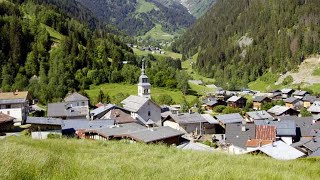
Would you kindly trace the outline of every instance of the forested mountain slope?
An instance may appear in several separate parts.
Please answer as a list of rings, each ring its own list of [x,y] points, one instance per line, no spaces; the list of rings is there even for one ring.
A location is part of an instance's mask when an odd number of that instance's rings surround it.
[[[252,81],[268,71],[275,73],[282,73],[297,67],[307,56],[319,53],[320,49],[320,0],[270,0],[266,1],[258,0],[239,0],[235,1],[225,0],[218,0],[210,11],[207,13],[173,45],[173,49],[183,53],[185,57],[189,57],[199,52],[199,54],[195,68],[204,75],[215,78],[218,84],[230,89],[238,89],[246,86],[248,82]]]
[[[125,70],[132,74],[137,71],[136,60],[132,50],[115,35],[108,33],[102,29],[91,30],[86,24],[76,20],[52,6],[34,4],[32,0],[19,3],[22,1],[0,1],[0,70],[1,74],[0,79],[0,91],[29,90],[35,98],[39,98],[43,103],[64,97],[67,92],[73,90],[83,90],[91,84],[97,84],[105,82],[118,82],[118,75],[123,67],[122,61],[128,61],[126,68],[133,71]]]
[[[160,24],[165,32],[175,32],[190,26],[196,19],[190,14],[186,8],[177,1],[169,0],[101,0],[76,0],[79,2],[90,10],[94,13],[96,17],[108,24],[112,24],[124,31],[130,35],[143,35],[154,27],[158,24]]]
[[[208,9],[210,9],[213,4],[214,4],[216,0],[177,0],[188,9],[191,14],[198,18],[205,14],[206,13]]]

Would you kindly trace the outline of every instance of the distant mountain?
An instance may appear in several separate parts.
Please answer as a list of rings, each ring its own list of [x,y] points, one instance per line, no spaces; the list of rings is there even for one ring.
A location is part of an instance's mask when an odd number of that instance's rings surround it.
[[[175,0],[76,0],[84,6],[93,12],[94,15],[99,19],[109,24],[112,24],[124,31],[130,35],[143,35],[147,32],[154,28],[157,24],[161,25],[163,31],[168,32],[175,32],[188,27],[195,22],[195,17],[190,14],[187,9],[179,2]]]
[[[320,53],[320,0],[269,0],[265,1],[259,0],[217,0],[214,6],[178,40],[173,45],[173,50],[183,53],[184,57],[191,57],[198,52],[198,58],[194,67],[203,75],[215,78],[218,84],[229,89],[239,89],[246,86],[248,82],[252,81],[267,72],[277,73],[279,74],[295,68],[309,55]]]
[[[212,6],[216,1],[217,0],[177,0],[188,9],[191,14],[198,18],[202,17],[201,16],[207,12],[207,10],[211,8]]]

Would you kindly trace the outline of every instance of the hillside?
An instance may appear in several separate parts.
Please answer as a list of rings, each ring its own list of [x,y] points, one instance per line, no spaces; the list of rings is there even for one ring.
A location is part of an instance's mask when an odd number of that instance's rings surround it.
[[[248,82],[254,81],[259,77],[268,72],[279,74],[284,73],[295,68],[308,56],[319,53],[320,41],[319,33],[320,29],[320,1],[316,0],[300,1],[302,0],[286,0],[282,1],[272,0],[268,1],[254,0],[249,1],[245,0],[233,1],[218,0],[213,7],[178,40],[173,46],[173,50],[179,52],[183,53],[185,57],[190,57],[197,53],[199,53],[195,69],[203,75],[216,79],[218,85],[230,89],[240,89],[247,86]]]
[[[198,18],[199,18],[206,13],[208,9],[210,9],[213,4],[214,4],[216,0],[178,0],[181,4],[185,6],[191,14]]]
[[[190,26],[196,19],[190,14],[186,8],[177,1],[167,0],[114,0],[110,1],[92,0],[76,0],[93,12],[96,17],[101,20],[108,24],[112,24],[125,32],[130,35],[143,35],[158,25],[161,25],[163,31],[168,32],[172,34]]]
[[[94,141],[65,139],[57,140],[34,140],[23,138],[11,138],[6,140],[0,140],[0,175],[0,179],[106,179],[261,179],[318,179],[320,172],[319,167],[320,163],[319,159],[309,159],[290,161],[278,161],[262,156],[234,156],[217,153],[183,151],[159,145],[132,144],[124,142],[102,142]]]

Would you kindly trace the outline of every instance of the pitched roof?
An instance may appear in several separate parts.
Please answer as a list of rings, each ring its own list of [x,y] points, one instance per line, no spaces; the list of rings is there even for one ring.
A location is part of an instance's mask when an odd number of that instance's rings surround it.
[[[241,99],[243,97],[237,96],[233,96],[231,97],[226,101],[229,102],[235,102]]]
[[[265,145],[270,144],[274,141],[270,140],[266,140],[258,139],[249,139],[246,144],[246,147],[260,147]]]
[[[285,103],[295,103],[301,100],[298,100],[300,99],[293,97],[291,97],[284,100]]]
[[[212,105],[218,104],[218,100],[212,100],[205,103],[205,104],[209,106],[214,106]]]
[[[105,113],[110,110],[114,108],[115,106],[116,108],[116,106],[112,104],[107,104],[109,105],[104,105],[99,107],[95,109],[90,111],[90,115],[92,116],[96,116],[100,114]]]
[[[226,127],[226,142],[234,145],[235,146],[240,147],[244,149],[246,148],[246,144],[248,140],[254,138],[255,136],[255,125],[253,124],[246,124],[245,126],[246,130],[244,131],[242,131],[242,124],[227,124]]]
[[[270,99],[268,97],[262,96],[256,96],[253,98],[253,102],[261,102],[265,100],[266,99]]]
[[[49,103],[48,106],[48,114],[47,112],[48,117],[73,117],[82,116],[86,116],[87,114],[88,109],[85,107],[72,107],[67,103]]]
[[[318,149],[308,156],[311,157],[319,157],[320,155],[320,148]]]
[[[303,137],[308,137],[317,136],[317,134],[319,134],[318,136],[320,136],[320,131],[318,132],[317,129],[318,127],[313,123],[314,119],[313,117],[301,117],[289,116],[285,116],[280,118],[281,121],[293,121],[296,125],[298,132],[299,135]]]
[[[276,142],[260,147],[259,150],[269,156],[276,159],[281,160],[291,160],[299,158],[305,156],[305,154],[298,150],[285,143],[281,141],[276,141]]]
[[[320,113],[320,101],[315,101],[308,109],[309,112]]]
[[[215,117],[217,120],[224,124],[236,123],[240,123],[244,120],[242,116],[238,113],[233,113],[233,114],[217,115]]]
[[[205,118],[198,113],[197,112],[195,113],[182,113],[169,115],[171,118],[179,124],[186,124],[199,123],[208,122]]]
[[[27,100],[29,95],[28,91],[23,91],[25,92],[10,92],[0,93],[0,104],[13,103],[23,103]]]
[[[65,102],[69,102],[80,101],[86,101],[90,100],[86,97],[76,92],[75,92],[71,94],[66,96],[64,99]]]
[[[263,110],[261,111],[257,111],[247,112],[246,114],[251,118],[255,120],[272,120],[274,119],[267,111]]]
[[[320,137],[315,137],[317,138],[314,138],[304,144],[303,146],[307,148],[311,151],[314,152],[319,149],[320,149]]]
[[[307,96],[304,96],[302,100],[305,102],[315,103],[313,102],[318,101],[320,100],[320,98],[319,98],[315,96],[309,95],[305,95]]]
[[[287,94],[295,90],[287,88],[286,88],[285,88],[280,91],[284,94]]]
[[[257,125],[256,128],[256,139],[265,140],[270,140],[272,141],[276,139],[276,126]]]
[[[34,124],[49,125],[63,125],[63,123],[62,119],[58,118],[42,117],[27,117],[26,123],[29,124]]]
[[[208,114],[201,114],[201,116],[211,124],[219,124],[219,120],[218,122],[212,115]]]
[[[134,123],[138,121],[134,119],[133,119],[130,114],[129,114],[125,112],[121,109],[112,109],[110,113],[110,118],[115,120],[116,122],[116,123],[120,124],[129,123]]]
[[[293,121],[283,120],[281,121],[255,121],[255,124],[258,125],[275,126],[276,126],[277,134],[277,136],[296,136],[296,126],[294,122]]]
[[[0,123],[3,123],[13,121],[15,118],[0,112]]]
[[[120,103],[122,103],[124,108],[130,111],[134,112],[138,112],[141,107],[147,102],[150,100],[148,98],[137,96],[131,95],[125,99]]]
[[[267,111],[268,113],[275,114],[277,116],[282,114],[289,110],[290,108],[283,106],[281,106],[277,105],[273,107]]]
[[[78,130],[81,129],[93,129],[104,128],[108,127],[113,126],[115,121],[111,119],[105,120],[96,120],[90,121],[86,119],[73,119],[71,120],[64,120],[63,123],[64,123],[62,127],[63,130],[70,129]]]
[[[205,145],[201,143],[187,142],[188,143],[184,143],[176,147],[179,149],[186,150],[202,151],[210,151],[208,152],[214,151],[212,150],[214,149],[209,146]]]
[[[297,90],[293,93],[293,95],[298,96],[303,96],[307,94],[309,92],[305,91]]]

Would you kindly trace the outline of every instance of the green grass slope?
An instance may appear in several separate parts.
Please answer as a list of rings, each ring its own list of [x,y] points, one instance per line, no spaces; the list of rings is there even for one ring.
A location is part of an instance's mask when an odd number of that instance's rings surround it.
[[[159,145],[131,144],[123,142],[104,142],[81,140],[45,140],[41,141],[22,138],[14,138],[0,141],[0,179],[4,179],[8,180],[15,179],[167,179],[276,179],[318,179],[320,172],[319,166],[320,164],[320,159],[308,159],[292,161],[277,161],[270,158],[259,156],[254,157],[250,156],[234,156],[217,153],[183,151]]]

